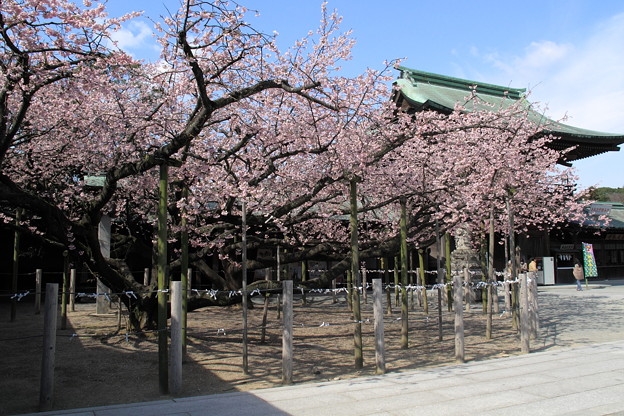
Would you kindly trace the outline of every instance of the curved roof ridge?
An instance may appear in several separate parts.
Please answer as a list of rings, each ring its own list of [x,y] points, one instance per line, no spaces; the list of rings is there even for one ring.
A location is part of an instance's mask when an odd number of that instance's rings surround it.
[[[510,98],[516,100],[524,98],[526,92],[526,88],[513,88],[492,84],[463,79],[411,69],[400,65],[397,69],[401,72],[401,78],[408,78],[413,82],[419,82],[462,90],[471,91],[475,88],[477,93]]]

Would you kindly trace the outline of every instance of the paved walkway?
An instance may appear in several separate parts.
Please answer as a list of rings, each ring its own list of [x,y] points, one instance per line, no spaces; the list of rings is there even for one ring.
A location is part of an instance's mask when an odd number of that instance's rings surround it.
[[[260,390],[123,405],[42,413],[37,415],[113,416],[200,415],[239,416],[298,415],[302,416],[331,415],[460,415],[477,414],[481,416],[494,415],[624,415],[624,341],[557,350],[450,366],[341,381],[298,385]]]
[[[36,415],[112,416],[153,416],[161,415],[182,416],[217,415],[221,416],[248,415],[260,416],[271,415],[378,415],[478,415],[482,416],[497,415],[624,415],[624,286],[607,282],[592,284],[587,291],[576,292],[573,286],[540,288],[542,333],[538,343],[533,344],[539,351],[525,355],[370,377],[329,382],[304,384],[277,388],[121,405],[40,413]],[[564,310],[569,316],[558,319]]]

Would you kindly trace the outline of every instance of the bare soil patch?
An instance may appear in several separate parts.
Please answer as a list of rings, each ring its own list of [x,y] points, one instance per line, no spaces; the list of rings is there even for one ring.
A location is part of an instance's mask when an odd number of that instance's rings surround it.
[[[159,395],[157,341],[155,334],[139,335],[126,333],[124,316],[122,329],[118,331],[118,318],[114,315],[95,315],[95,304],[76,304],[76,312],[69,312],[67,329],[57,331],[57,343],[54,410],[164,399],[171,397]],[[240,306],[221,308],[205,308],[188,314],[188,353],[183,368],[183,396],[205,395],[233,391],[245,391],[281,385],[281,328],[274,299],[269,310],[265,344],[260,343],[263,307],[259,298],[249,312],[249,375],[242,373],[242,314]],[[375,368],[372,299],[362,306],[363,320],[371,320],[362,325],[364,349],[364,370],[354,371],[353,322],[343,295],[334,303],[331,295],[309,296],[306,306],[296,296],[294,314],[294,381],[298,383],[333,380],[374,374]],[[0,304],[0,332],[0,415],[18,414],[37,411],[41,368],[43,315],[34,315],[34,305],[23,299],[19,304],[16,322],[9,323],[9,304]],[[400,349],[400,307],[385,318],[386,360],[388,373],[454,363],[454,314],[443,305],[443,341],[438,341],[438,312],[431,296],[428,316],[418,304],[410,312],[410,348],[405,350]],[[521,353],[518,337],[508,316],[494,315],[492,340],[485,340],[486,319],[479,304],[473,304],[470,312],[464,312],[466,361],[481,360]]]

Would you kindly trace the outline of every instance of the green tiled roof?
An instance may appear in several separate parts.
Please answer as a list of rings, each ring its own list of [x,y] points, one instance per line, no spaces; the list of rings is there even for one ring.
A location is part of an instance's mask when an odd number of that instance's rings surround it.
[[[618,145],[624,142],[624,135],[600,132],[576,127],[557,122],[531,109],[531,104],[525,97],[526,89],[518,89],[451,77],[411,69],[399,66],[400,77],[395,81],[400,93],[397,102],[401,106],[403,99],[414,111],[432,110],[449,113],[459,104],[465,107],[466,111],[505,108],[520,101],[528,108],[531,121],[538,125],[545,126],[541,134],[552,134],[560,138],[551,146],[560,150],[580,146],[567,156],[568,161],[584,158],[608,151],[619,151]],[[469,101],[473,90],[479,99],[492,107],[487,107],[477,101]]]
[[[413,70],[403,67],[398,67],[401,72],[401,76],[397,83],[408,97],[422,103],[429,100],[441,105],[452,110],[457,102],[465,103],[471,92],[474,88],[479,97],[492,104],[498,104],[505,105],[504,102],[510,99],[515,101],[524,97],[526,90],[522,89],[507,88],[500,86],[434,74],[422,71]]]

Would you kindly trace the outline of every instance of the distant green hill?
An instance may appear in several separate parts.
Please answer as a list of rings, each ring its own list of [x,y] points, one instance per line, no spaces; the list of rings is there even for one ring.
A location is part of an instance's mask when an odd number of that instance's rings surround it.
[[[593,188],[590,192],[590,199],[601,202],[617,202],[624,203],[624,188],[619,188],[601,187],[599,188]]]

